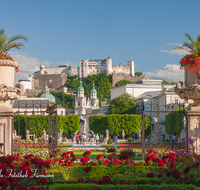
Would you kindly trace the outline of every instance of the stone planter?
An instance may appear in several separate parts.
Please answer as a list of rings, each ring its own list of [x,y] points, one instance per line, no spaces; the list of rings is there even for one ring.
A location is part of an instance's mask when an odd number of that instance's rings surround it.
[[[9,86],[14,86],[14,73],[15,67],[19,66],[18,65],[18,63],[14,61],[8,60],[1,60],[0,58],[0,84],[5,84]]]
[[[200,80],[198,78],[197,74],[193,71],[188,69],[188,65],[184,65],[186,66],[183,66],[185,71],[185,86],[188,87],[194,85],[200,84]],[[196,69],[196,70],[200,75],[200,69]]]

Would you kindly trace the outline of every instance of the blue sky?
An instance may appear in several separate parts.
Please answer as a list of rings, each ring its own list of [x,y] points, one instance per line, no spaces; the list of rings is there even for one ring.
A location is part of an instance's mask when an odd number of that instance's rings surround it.
[[[183,34],[187,32],[195,39],[200,32],[199,13],[200,1],[196,0],[169,0],[165,1],[153,0],[100,0],[56,0],[37,0],[31,1],[17,0],[6,0],[1,3],[1,13],[0,28],[4,29],[6,34],[24,34],[28,39],[28,43],[24,43],[24,47],[21,51],[13,49],[10,53],[20,66],[20,72],[16,74],[16,79],[26,79],[28,75],[38,70],[40,64],[44,64],[47,66],[56,67],[67,62],[72,65],[78,65],[81,59],[103,59],[109,56],[113,59],[113,64],[117,64],[121,63],[126,65],[129,60],[135,61],[135,71],[142,71],[147,77],[165,79],[169,81],[174,80],[183,80],[183,76],[182,72],[179,68],[179,60],[183,57],[185,52],[175,52],[171,50],[178,44],[183,43],[186,39]]]

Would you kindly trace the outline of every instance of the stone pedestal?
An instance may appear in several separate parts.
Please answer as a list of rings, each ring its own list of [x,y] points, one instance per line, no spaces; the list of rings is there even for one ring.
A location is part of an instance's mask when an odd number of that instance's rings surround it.
[[[4,143],[3,148],[2,152],[3,152],[5,156],[9,154],[10,155],[12,155],[12,133],[13,135],[12,126],[12,122],[13,112],[11,111],[2,109],[2,107],[0,107],[0,143]]]
[[[188,137],[191,137],[194,143],[193,142],[193,146],[195,147],[195,152],[199,154],[200,152],[200,121],[199,123],[200,115],[200,106],[193,106],[195,107],[191,107],[186,113],[187,118],[188,122]]]

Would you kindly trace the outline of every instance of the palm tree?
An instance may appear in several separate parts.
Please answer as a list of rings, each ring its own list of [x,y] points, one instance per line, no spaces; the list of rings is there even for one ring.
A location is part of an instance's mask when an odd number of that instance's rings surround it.
[[[192,54],[198,54],[200,57],[200,35],[198,35],[196,40],[192,39],[190,35],[187,33],[184,34],[184,35],[189,41],[190,42],[186,41],[185,41],[181,47],[177,47],[173,49],[176,50],[185,50],[191,53]]]
[[[22,43],[17,43],[13,41],[15,41],[21,39],[27,42],[27,38],[21,35],[15,35],[13,36],[9,35],[5,35],[4,30],[2,29],[0,29],[0,55],[1,53],[5,53],[8,52],[10,49],[15,48],[20,49],[24,46],[23,45]]]

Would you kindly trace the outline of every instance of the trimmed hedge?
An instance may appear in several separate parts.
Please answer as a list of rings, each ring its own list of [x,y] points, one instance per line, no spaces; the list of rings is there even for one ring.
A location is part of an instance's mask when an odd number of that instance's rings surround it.
[[[89,116],[89,128],[96,133],[102,134],[106,135],[105,134],[106,129],[108,129],[110,133],[110,135],[114,135],[116,133],[119,137],[122,133],[123,128],[125,133],[127,135],[132,135],[139,132],[137,131],[142,129],[142,117],[141,115],[133,114],[122,114],[124,115],[117,114],[113,114],[111,115],[93,115]],[[145,116],[145,130],[146,130],[150,127],[151,123],[151,117],[149,116]]]
[[[162,178],[136,178],[128,176],[126,177],[118,176],[117,178],[116,176],[111,180],[115,183],[113,184],[121,184],[122,182],[131,181],[132,181],[132,185],[146,184],[155,185],[160,185],[162,182]],[[59,179],[59,174],[58,177],[56,176],[55,175],[57,175],[56,173],[53,173],[54,175],[56,177],[56,178],[54,178],[48,181],[48,184],[58,183],[61,184],[70,184],[77,183],[77,179],[71,180],[63,180],[62,177],[64,176],[60,176],[61,178],[60,177]]]
[[[92,170],[87,173],[87,174],[83,171],[85,167],[86,166],[74,167],[65,167],[66,172],[67,176],[67,179],[76,179],[81,177],[82,173],[85,173],[85,175],[86,175],[91,178],[100,179],[104,176],[112,176],[122,174],[126,172],[131,172],[137,176],[138,177],[143,176],[147,173],[152,172],[158,172],[167,168],[163,167],[151,166],[136,166],[132,165],[130,166],[120,166],[122,167],[114,166],[110,167],[104,166],[96,166],[92,167]]]
[[[196,190],[196,186],[194,185],[148,185],[150,184],[142,185],[113,185],[107,184],[103,185],[89,184],[82,184],[78,183],[76,184],[56,184],[50,185],[50,190],[95,190],[93,189],[98,190],[181,190]]]
[[[25,125],[29,131],[33,134],[33,125],[34,127],[34,134],[37,136],[35,137],[39,137],[42,135],[42,131],[45,129],[48,135],[48,123],[50,118],[51,122],[55,122],[55,116],[36,115],[32,115],[28,116],[24,115],[15,115],[14,120],[14,128],[17,132],[18,136],[19,130],[19,125],[20,127],[20,135],[22,135],[24,139],[25,137]],[[79,116],[75,115],[68,115],[64,116],[58,116],[58,131],[59,133],[60,129],[64,131],[63,132],[67,134],[68,133],[74,134],[75,132],[79,130],[79,126],[80,122]]]

